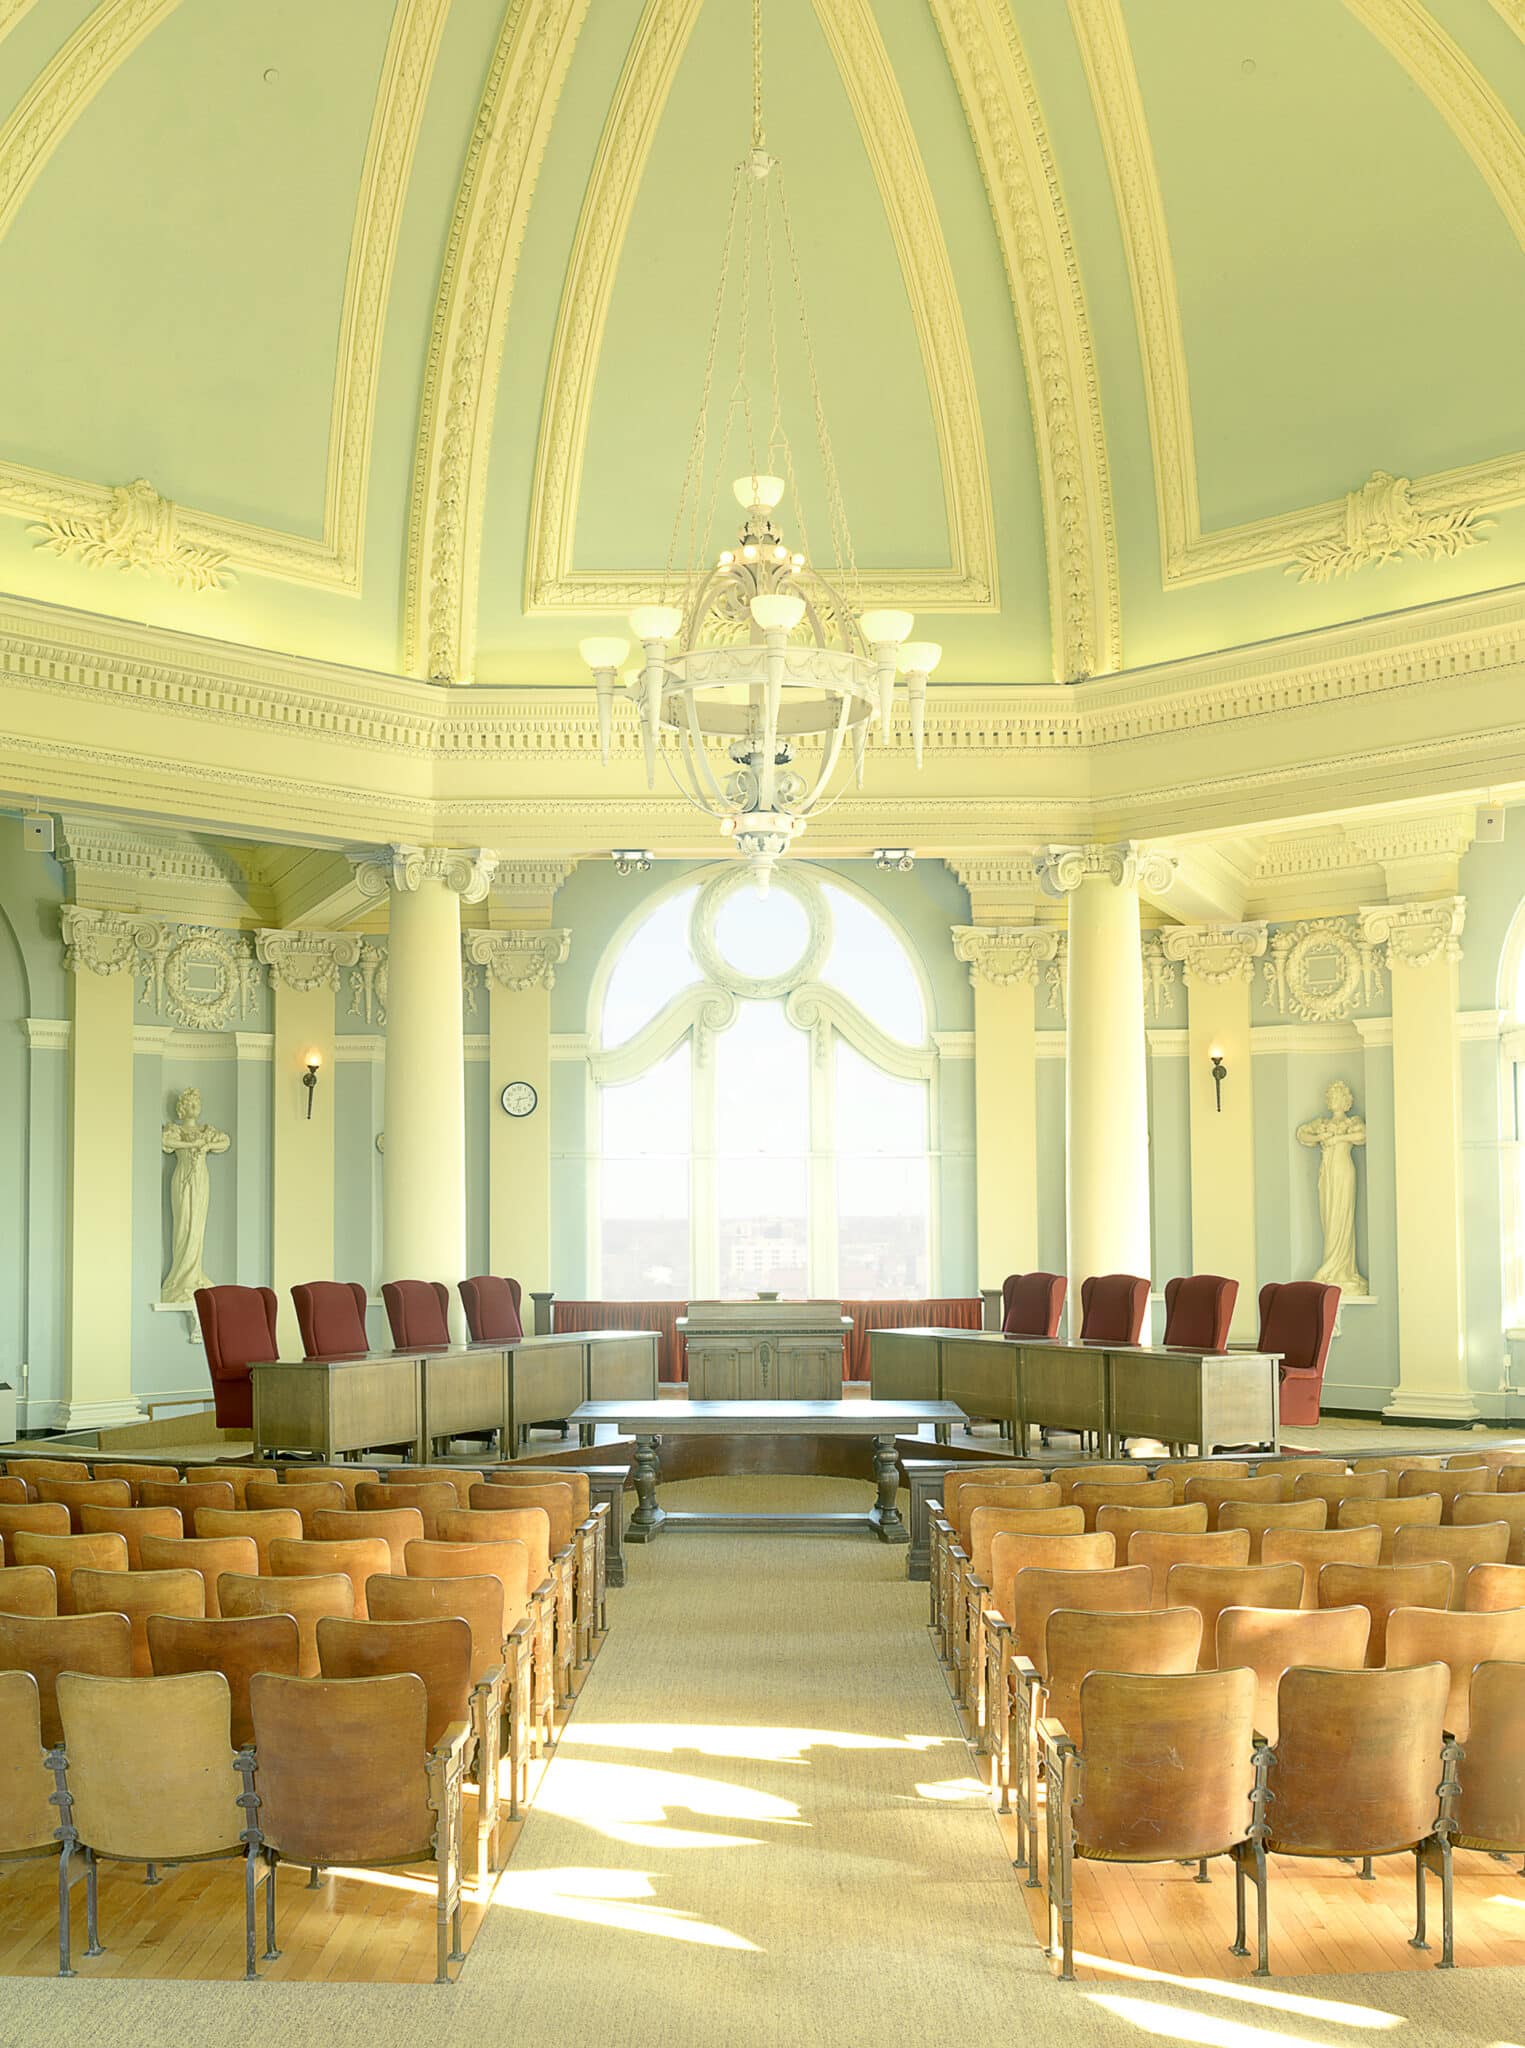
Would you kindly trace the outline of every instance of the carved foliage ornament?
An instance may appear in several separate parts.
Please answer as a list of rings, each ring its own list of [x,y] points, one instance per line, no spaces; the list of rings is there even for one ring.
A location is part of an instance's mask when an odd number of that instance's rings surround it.
[[[1177,864],[1174,857],[1130,841],[1072,846],[1050,846],[1034,860],[1035,871],[1043,889],[1053,897],[1071,893],[1088,880],[1102,879],[1117,887],[1136,886],[1153,894],[1164,893],[1172,882]]]
[[[484,849],[471,850],[392,844],[382,855],[358,857],[355,863],[356,882],[362,894],[376,900],[392,892],[417,892],[429,880],[440,881],[469,904],[484,900],[497,864],[497,855]]]
[[[161,575],[182,587],[197,591],[220,588],[230,580],[227,552],[181,540],[176,532],[176,506],[141,478],[128,485],[113,487],[107,507],[98,515],[60,511],[48,514],[30,529],[43,549],[63,557],[73,556],[90,567],[111,567]]]
[[[1188,983],[1216,986],[1253,981],[1255,960],[1264,955],[1267,945],[1267,926],[1262,923],[1167,927],[1159,937],[1165,959],[1183,964]]]
[[[353,967],[360,957],[362,942],[359,935],[321,931],[267,929],[257,934],[255,943],[257,958],[267,967],[272,984],[303,994],[325,987],[337,991],[340,985],[340,967]]]
[[[1457,897],[1379,906],[1363,906],[1359,913],[1363,942],[1374,947],[1385,945],[1390,966],[1425,968],[1442,959],[1455,962],[1460,956],[1460,938],[1465,918],[1465,898]]]
[[[555,970],[569,958],[571,932],[562,928],[501,931],[472,931],[465,938],[467,960],[487,969],[497,987],[516,993],[539,987],[549,991],[555,987]]]
[[[982,982],[997,988],[1036,983],[1041,965],[1057,961],[1061,934],[1056,927],[1000,926],[954,926],[952,930],[956,958],[969,964],[971,986],[978,986]]]
[[[1347,1018],[1358,1005],[1371,1005],[1383,988],[1380,947],[1361,934],[1352,918],[1316,919],[1280,929],[1269,935],[1269,957],[1263,965],[1271,1007],[1309,1021],[1326,1021]]]
[[[1150,934],[1144,937],[1142,944],[1142,961],[1145,1004],[1148,1014],[1157,1021],[1166,1010],[1175,1010],[1178,969],[1177,961],[1167,956],[1159,936]]]
[[[1363,486],[1345,496],[1343,533],[1310,541],[1299,550],[1287,573],[1296,573],[1302,582],[1324,582],[1405,557],[1450,558],[1481,542],[1494,521],[1483,516],[1480,506],[1466,504],[1426,512],[1413,503],[1411,480],[1378,469]]]

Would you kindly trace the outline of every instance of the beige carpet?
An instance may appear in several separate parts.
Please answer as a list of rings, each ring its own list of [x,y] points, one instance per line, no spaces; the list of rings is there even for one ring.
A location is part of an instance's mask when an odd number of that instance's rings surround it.
[[[630,1584],[612,1597],[614,1626],[457,1987],[0,1983],[0,2048],[72,2048],[90,2029],[124,2048],[266,2034],[288,2048],[554,2043],[554,2048],[751,2048],[751,2044],[885,2048],[1039,2039],[1045,2048],[1184,2040],[1217,2048],[1260,2048],[1267,2042],[1479,2048],[1525,2040],[1525,1971],[1467,1971],[1196,1987],[1124,1976],[1103,1985],[1057,1986],[1034,1943],[994,1823],[970,1782],[969,1761],[924,1632],[925,1588],[904,1580],[904,1554],[861,1536],[673,1533],[630,1556]],[[868,1488],[829,1480],[702,1481],[663,1490],[668,1507],[858,1509]]]

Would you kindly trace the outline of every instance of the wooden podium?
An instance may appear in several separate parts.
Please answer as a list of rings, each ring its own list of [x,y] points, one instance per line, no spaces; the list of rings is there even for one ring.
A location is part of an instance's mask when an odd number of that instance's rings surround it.
[[[690,1401],[840,1400],[843,1380],[843,1340],[852,1320],[843,1315],[840,1301],[717,1301],[693,1301],[676,1326],[686,1339]]]

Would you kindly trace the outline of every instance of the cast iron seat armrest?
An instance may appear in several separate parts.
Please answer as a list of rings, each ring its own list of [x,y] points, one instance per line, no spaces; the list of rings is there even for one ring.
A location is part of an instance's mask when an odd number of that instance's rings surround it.
[[[470,1723],[450,1724],[439,1746],[443,1746],[459,1727],[467,1727],[476,1744],[478,1781],[476,1882],[480,1891],[485,1886],[496,1863],[498,1827],[497,1802],[493,1792],[497,1784],[505,1674],[502,1665],[487,1668],[475,1682],[469,1699]]]
[[[573,1619],[573,1645],[575,1662],[580,1667],[591,1661],[593,1642],[597,1621],[597,1570],[600,1523],[590,1514],[574,1531],[575,1571]]]
[[[1036,1723],[1036,1734],[1047,1756],[1059,1762],[1067,1757],[1080,1754],[1078,1748],[1061,1721],[1051,1716],[1041,1716]]]
[[[449,1982],[449,1963],[465,1960],[462,1939],[463,1787],[467,1749],[475,1731],[467,1720],[449,1724],[427,1758],[429,1802],[436,1816],[434,1847],[437,1893],[436,1906],[437,1982]],[[479,1853],[482,1845],[479,1827]]]
[[[950,1646],[947,1638],[946,1605],[947,1550],[952,1538],[951,1527],[940,1502],[931,1502],[928,1509],[929,1561],[929,1625],[938,1638],[940,1655],[945,1663],[949,1660]]]
[[[506,1728],[506,1745],[500,1733],[500,1755],[506,1753],[510,1764],[509,1820],[518,1820],[528,1796],[529,1762],[534,1712],[533,1655],[536,1629],[531,1615],[526,1614],[508,1631],[503,1648],[505,1682],[501,1698],[501,1728]]]
[[[604,1501],[593,1505],[591,1515],[596,1524],[595,1575],[596,1606],[595,1611],[595,1629],[600,1636],[607,1631],[607,1551],[610,1522],[611,1503]]]
[[[1010,1691],[1009,1719],[1010,1741],[1016,1754],[1016,1785],[1019,1836],[1025,1836],[1029,1886],[1038,1883],[1037,1820],[1037,1789],[1040,1745],[1038,1705],[1044,1685],[1034,1662],[1023,1653],[1014,1652],[1010,1660],[1008,1684]]]
[[[966,1636],[965,1656],[970,1713],[974,1721],[977,1754],[989,1753],[989,1705],[986,1697],[985,1672],[984,1617],[991,1588],[974,1572],[972,1565],[964,1575],[964,1609],[962,1618]]]
[[[551,1562],[556,1588],[555,1596],[554,1663],[556,1700],[558,1705],[566,1704],[571,1698],[571,1676],[575,1654],[574,1625],[573,1621],[577,1560],[576,1536],[574,1542],[553,1555]]]
[[[533,1638],[533,1698],[532,1719],[537,1745],[542,1755],[546,1753],[554,1734],[556,1580],[549,1575],[529,1595],[529,1617]]]
[[[998,1794],[996,1811],[1004,1815],[1011,1810],[1013,1748],[1010,1682],[1014,1640],[1011,1625],[998,1609],[986,1606],[981,1616],[985,1663],[984,1680],[987,1719],[992,1760],[992,1787]],[[1024,1860],[1019,1850],[1018,1865]]]
[[[944,1615],[944,1626],[949,1646],[948,1653],[952,1671],[954,1696],[959,1705],[965,1704],[967,1697],[967,1625],[964,1607],[964,1575],[969,1562],[967,1554],[956,1540],[950,1540],[946,1547],[947,1569],[947,1602]]]

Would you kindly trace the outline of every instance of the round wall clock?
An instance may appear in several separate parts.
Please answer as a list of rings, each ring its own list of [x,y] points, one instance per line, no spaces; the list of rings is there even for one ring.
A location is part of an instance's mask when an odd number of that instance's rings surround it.
[[[508,1083],[503,1089],[500,1098],[502,1108],[511,1117],[521,1118],[530,1115],[538,1105],[538,1094],[533,1085],[523,1080]]]

